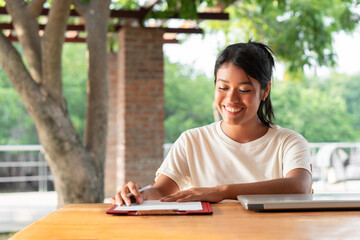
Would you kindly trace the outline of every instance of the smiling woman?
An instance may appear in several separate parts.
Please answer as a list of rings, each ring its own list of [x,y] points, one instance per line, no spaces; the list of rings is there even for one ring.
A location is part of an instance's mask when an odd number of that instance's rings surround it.
[[[236,199],[237,195],[243,194],[298,193],[309,193],[312,182],[308,143],[300,134],[273,124],[272,120],[274,116],[271,104],[270,93],[272,74],[274,63],[271,49],[262,43],[250,42],[230,45],[218,55],[215,66],[215,102],[224,120],[201,127],[185,131],[174,144],[163,163],[156,173],[156,179],[152,188],[140,193],[138,184],[131,182],[124,185],[112,199],[113,203],[130,205],[132,200],[141,203],[145,200],[158,199],[165,201],[203,201],[218,202],[224,199]],[[132,193],[133,199],[128,198],[127,193]]]
[[[227,135],[235,141],[243,143],[252,141],[264,135],[267,131],[268,126],[259,121],[257,114],[261,101],[264,101],[269,94],[271,82],[269,82],[266,89],[262,90],[258,81],[253,78],[248,76],[243,69],[235,66],[231,63],[227,63],[222,65],[217,72],[217,78],[215,92],[215,102],[223,118],[222,128],[224,132],[228,132]],[[234,126],[243,127],[243,132],[254,128],[258,130],[258,134],[252,131],[247,134],[231,134],[236,132],[226,130]],[[240,138],[246,136],[245,140]]]

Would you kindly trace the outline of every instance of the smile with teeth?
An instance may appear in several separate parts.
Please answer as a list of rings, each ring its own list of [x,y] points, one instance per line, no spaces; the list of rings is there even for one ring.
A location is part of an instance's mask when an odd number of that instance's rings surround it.
[[[237,108],[226,106],[224,106],[225,110],[230,112],[235,113],[240,112],[241,108]]]

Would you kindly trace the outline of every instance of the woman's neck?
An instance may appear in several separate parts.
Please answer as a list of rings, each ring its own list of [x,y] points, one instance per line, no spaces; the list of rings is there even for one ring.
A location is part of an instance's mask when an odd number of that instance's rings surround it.
[[[259,138],[260,138],[266,134],[269,128],[269,127],[264,125],[260,120],[246,124],[240,125],[231,125],[227,123],[224,121],[221,122],[221,128],[225,134],[233,140],[240,143],[247,143],[255,140]]]

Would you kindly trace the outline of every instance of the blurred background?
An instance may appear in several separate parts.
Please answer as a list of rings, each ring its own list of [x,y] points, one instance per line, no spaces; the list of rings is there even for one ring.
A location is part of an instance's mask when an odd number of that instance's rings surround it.
[[[232,8],[226,8],[232,17],[228,24],[204,21],[197,24],[207,31],[204,35],[178,34],[179,44],[164,44],[165,122],[164,156],[181,133],[188,129],[208,124],[214,121],[214,112],[212,106],[214,85],[213,68],[217,53],[230,43],[251,39],[267,42],[278,53],[272,88],[271,96],[275,111],[276,124],[296,131],[303,135],[310,143],[315,193],[360,192],[360,93],[360,34],[359,23],[352,26],[342,25],[340,17],[331,19],[325,14],[329,26],[335,22],[339,28],[329,31],[324,36],[331,35],[330,46],[314,46],[323,49],[325,56],[319,60],[319,53],[308,47],[303,54],[297,52],[298,44],[289,39],[285,50],[279,49],[279,43],[269,41],[278,33],[267,34],[272,25],[265,19],[273,17],[280,23],[290,18],[285,12],[278,16],[271,16],[271,11],[259,22],[259,16],[254,16],[254,22],[237,19],[246,14],[252,14],[249,4],[257,5],[251,1],[240,1],[245,12],[237,12]],[[43,148],[39,143],[35,127],[24,106],[2,68],[0,69],[0,232],[14,232],[45,215],[57,209],[57,195],[54,189],[53,178],[49,167],[44,157]],[[86,83],[87,79],[86,64],[86,44],[65,43],[62,61],[64,92],[72,122],[79,134],[83,135],[85,125]],[[354,14],[360,12],[357,3],[348,1]],[[293,51],[297,54],[286,59],[281,51]],[[298,38],[307,38],[307,45],[311,36],[311,32],[304,32],[308,36],[297,35]],[[185,22],[178,20],[167,23],[171,25],[181,25]],[[297,63],[297,58],[304,59],[302,63]],[[304,5],[306,1],[293,1]],[[265,29],[259,30],[259,25]],[[316,20],[309,20],[310,24]]]

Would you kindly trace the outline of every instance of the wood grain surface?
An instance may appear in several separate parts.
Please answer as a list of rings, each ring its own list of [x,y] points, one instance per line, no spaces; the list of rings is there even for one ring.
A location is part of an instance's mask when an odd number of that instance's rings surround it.
[[[246,210],[236,201],[227,201],[212,205],[213,215],[155,216],[121,216],[109,215],[105,213],[111,206],[110,204],[72,204],[58,210],[35,222],[14,235],[10,239],[32,240],[51,239],[80,239],[84,240],[103,239],[221,239],[360,239],[360,211],[330,211],[308,212],[285,212],[259,213]]]

